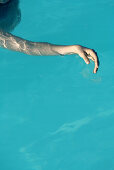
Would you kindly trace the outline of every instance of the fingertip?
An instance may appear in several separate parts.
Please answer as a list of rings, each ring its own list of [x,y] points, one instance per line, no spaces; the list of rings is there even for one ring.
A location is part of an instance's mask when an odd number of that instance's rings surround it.
[[[86,60],[86,64],[90,64],[90,61],[88,60]]]
[[[96,73],[96,69],[94,69],[93,71],[94,75]]]

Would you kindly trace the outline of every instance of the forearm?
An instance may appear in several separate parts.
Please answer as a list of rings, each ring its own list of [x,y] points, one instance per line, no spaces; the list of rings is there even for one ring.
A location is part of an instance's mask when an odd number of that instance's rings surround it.
[[[96,53],[95,54],[94,50],[78,45],[65,46],[61,45],[56,45],[48,43],[36,42],[29,41],[13,35],[8,33],[0,32],[0,47],[6,48],[12,50],[25,53],[25,54],[34,55],[62,55],[77,54],[82,58],[83,58],[87,65],[88,64],[90,63],[89,59],[93,60],[95,62],[94,73],[96,73],[98,69],[98,59]]]
[[[67,55],[75,53],[73,51],[73,49],[74,51],[73,46],[69,46],[57,45],[52,44],[43,42],[35,42],[29,41],[13,35],[8,33],[0,32],[0,45],[1,47],[9,49],[15,51],[22,52],[26,54],[33,55]]]

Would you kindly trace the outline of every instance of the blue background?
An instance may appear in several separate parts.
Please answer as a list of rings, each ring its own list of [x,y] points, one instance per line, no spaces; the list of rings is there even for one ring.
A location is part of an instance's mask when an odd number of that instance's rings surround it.
[[[88,66],[78,55],[60,56],[30,56],[16,52],[0,49],[0,170],[77,170],[114,170],[114,80],[114,0],[70,0],[33,0],[35,1],[20,0],[20,6],[22,17],[20,23],[12,33],[23,38],[34,41],[68,45],[73,44],[79,44],[96,50],[100,61],[100,66],[97,74],[93,74],[94,63],[92,61]]]

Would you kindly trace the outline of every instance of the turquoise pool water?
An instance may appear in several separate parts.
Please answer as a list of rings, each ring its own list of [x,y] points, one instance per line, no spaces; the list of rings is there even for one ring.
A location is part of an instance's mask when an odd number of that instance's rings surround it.
[[[3,170],[87,170],[114,170],[114,80],[114,6],[114,0],[73,0],[69,1],[61,0],[36,0],[32,1],[20,0],[21,18],[21,22],[12,33],[15,35],[34,41],[55,43],[56,44],[79,44],[96,50],[100,61],[100,66],[97,74],[93,74],[94,62],[87,66],[79,56],[72,55],[63,57],[59,56],[29,56],[16,52],[0,49],[0,169]]]

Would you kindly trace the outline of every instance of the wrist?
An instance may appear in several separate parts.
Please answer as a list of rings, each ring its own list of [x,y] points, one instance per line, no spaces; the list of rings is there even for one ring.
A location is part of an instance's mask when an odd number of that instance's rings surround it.
[[[68,55],[75,54],[79,51],[78,50],[79,45],[64,45],[66,46],[62,45],[58,45],[50,44],[50,47],[53,53],[63,55]]]
[[[79,52],[80,45],[72,45],[72,48],[73,54],[78,54],[78,50]]]
[[[63,55],[67,55],[76,54],[77,50],[77,49],[76,45],[67,45],[69,46],[64,46],[63,49]]]

